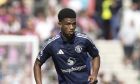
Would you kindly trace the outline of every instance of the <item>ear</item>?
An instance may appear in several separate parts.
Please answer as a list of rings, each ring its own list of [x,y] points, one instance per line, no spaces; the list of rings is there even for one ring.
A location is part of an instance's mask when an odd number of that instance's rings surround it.
[[[58,22],[59,27],[61,28],[62,27],[62,23],[60,22]]]

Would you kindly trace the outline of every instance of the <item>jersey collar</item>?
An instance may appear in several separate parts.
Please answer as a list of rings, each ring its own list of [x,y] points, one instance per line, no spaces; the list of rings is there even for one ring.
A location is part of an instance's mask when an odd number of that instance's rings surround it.
[[[75,38],[75,32],[72,39],[70,40],[68,40],[65,36],[64,38],[64,34],[63,36],[61,32],[60,31],[60,35],[61,37],[63,42],[66,43],[73,43]]]

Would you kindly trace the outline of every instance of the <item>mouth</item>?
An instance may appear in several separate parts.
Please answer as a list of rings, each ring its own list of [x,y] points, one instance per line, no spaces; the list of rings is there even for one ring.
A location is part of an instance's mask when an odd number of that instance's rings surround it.
[[[73,31],[69,31],[70,34],[73,34],[75,32]]]

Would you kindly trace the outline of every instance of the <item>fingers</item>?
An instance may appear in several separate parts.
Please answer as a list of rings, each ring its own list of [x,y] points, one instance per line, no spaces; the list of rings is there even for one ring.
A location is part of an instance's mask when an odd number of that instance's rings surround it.
[[[98,82],[98,80],[96,80],[91,84],[97,84]]]
[[[91,84],[97,84],[99,82],[96,80],[91,82],[89,83]]]
[[[94,82],[94,78],[90,76],[89,76],[88,80],[90,83],[91,84]]]
[[[89,76],[88,80],[90,83],[91,84],[97,84],[98,80],[97,81],[94,77],[90,76]]]

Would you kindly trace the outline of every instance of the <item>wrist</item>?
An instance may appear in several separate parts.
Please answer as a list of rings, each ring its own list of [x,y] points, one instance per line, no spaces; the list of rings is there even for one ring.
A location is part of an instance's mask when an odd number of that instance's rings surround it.
[[[91,75],[97,77],[97,73],[92,72]]]

